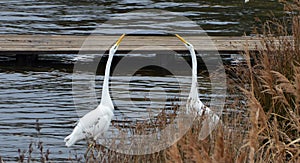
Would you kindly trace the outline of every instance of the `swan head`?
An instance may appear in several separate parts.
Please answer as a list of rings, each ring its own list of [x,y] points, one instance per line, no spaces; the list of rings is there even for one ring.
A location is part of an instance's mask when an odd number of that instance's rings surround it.
[[[125,36],[125,34],[122,34],[118,40],[116,42],[110,49],[110,54],[113,54],[117,51],[118,47]]]
[[[180,36],[180,35],[176,34],[174,35],[181,41],[182,41],[187,48],[187,49],[192,50],[194,49],[193,45],[188,42],[183,38]]]

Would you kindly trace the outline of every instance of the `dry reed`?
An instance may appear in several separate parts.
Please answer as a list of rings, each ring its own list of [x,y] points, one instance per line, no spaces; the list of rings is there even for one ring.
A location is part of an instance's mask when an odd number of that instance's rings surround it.
[[[110,150],[100,145],[96,145],[92,150],[88,151],[85,158],[85,162],[175,162],[223,163],[232,162],[242,163],[249,162],[300,162],[300,51],[300,24],[299,20],[300,4],[299,0],[289,1],[282,0],[281,2],[285,4],[285,11],[291,11],[292,22],[284,22],[273,19],[264,23],[261,33],[261,42],[265,48],[256,53],[249,52],[245,46],[245,57],[246,63],[231,67],[226,70],[231,74],[228,85],[230,86],[228,92],[241,95],[232,100],[228,100],[226,108],[233,108],[237,110],[236,112],[224,112],[221,122],[217,128],[210,136],[203,140],[198,140],[198,135],[200,131],[201,118],[197,118],[190,130],[177,142],[170,147],[162,151],[156,153],[145,155],[127,155],[118,153]],[[173,118],[177,110],[175,109],[173,113],[169,114],[162,112],[155,121],[148,122],[140,124],[131,131],[134,134],[144,133],[149,130],[155,132],[169,124],[165,122],[167,118]],[[47,160],[46,154],[41,147],[38,147],[41,152],[41,162]],[[25,156],[23,151],[19,150],[19,161],[23,163]],[[80,162],[81,159],[74,158],[69,160],[73,162]],[[294,42],[291,42],[291,37],[282,37],[292,35]],[[28,161],[32,160],[30,155]]]

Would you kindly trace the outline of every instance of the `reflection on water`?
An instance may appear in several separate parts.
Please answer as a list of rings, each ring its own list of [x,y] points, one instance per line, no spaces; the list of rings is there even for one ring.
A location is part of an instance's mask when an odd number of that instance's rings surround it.
[[[268,14],[268,11],[272,11],[276,15],[281,14],[282,6],[275,0],[268,0],[260,2],[252,2],[245,4],[243,0],[231,0],[223,1],[215,0],[194,2],[190,0],[182,1],[177,0],[170,2],[166,2],[163,0],[148,0],[134,1],[130,0],[110,1],[99,0],[97,1],[81,1],[41,0],[30,0],[24,1],[20,0],[8,1],[1,0],[0,3],[0,34],[11,33],[56,34],[87,34],[99,26],[105,26],[104,22],[111,19],[124,20],[129,20],[137,18],[133,15],[122,16],[123,13],[143,9],[158,9],[175,12],[180,16],[185,16],[194,21],[209,33],[217,35],[240,35],[245,32],[250,32],[254,24],[254,17],[258,17],[262,18]],[[176,23],[154,25],[162,30],[172,28]],[[113,33],[113,30],[109,30],[104,33]],[[144,20],[139,23],[143,24],[147,21]]]

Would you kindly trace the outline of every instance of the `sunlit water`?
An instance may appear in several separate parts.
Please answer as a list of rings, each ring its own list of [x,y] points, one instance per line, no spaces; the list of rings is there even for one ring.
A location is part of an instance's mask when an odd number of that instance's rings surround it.
[[[0,155],[6,161],[18,159],[18,149],[27,150],[30,143],[34,143],[35,152],[33,155],[38,158],[39,154],[36,148],[38,141],[42,141],[44,146],[44,153],[48,148],[50,152],[49,159],[59,161],[67,160],[69,156],[74,158],[76,152],[80,155],[85,152],[86,143],[82,141],[72,148],[66,148],[63,141],[64,137],[71,133],[75,123],[83,114],[92,109],[99,103],[101,95],[103,75],[97,75],[95,85],[97,101],[91,99],[89,89],[82,93],[80,106],[75,105],[73,100],[74,94],[72,87],[72,75],[69,63],[79,58],[68,55],[50,55],[43,58],[46,59],[57,60],[63,63],[60,67],[40,67],[33,69],[20,69],[10,65],[0,68]],[[152,0],[132,1],[127,0],[115,1],[63,1],[29,0],[23,1],[19,0],[7,1],[0,0],[0,34],[88,34],[100,27],[104,29],[101,33],[114,34],[114,28],[122,28],[122,26],[111,26],[105,22],[111,19],[127,21],[137,18],[137,23],[144,23],[142,19],[144,15],[133,15],[125,17],[121,14],[140,9],[151,9],[156,8],[174,12],[178,15],[187,17],[203,28],[207,32],[212,35],[240,35],[245,32],[249,33],[254,25],[254,16],[266,17],[269,9],[276,15],[280,14],[281,7],[275,0],[265,1],[261,3],[248,3],[246,6],[242,0],[221,1],[217,0],[196,2],[192,1],[177,1],[169,2]],[[120,120],[129,119],[133,121],[148,119],[160,112],[161,109],[170,107],[174,98],[178,98],[179,94],[178,82],[173,76],[165,75],[155,76],[143,73],[139,76],[115,76],[111,78],[111,88],[113,101],[116,108],[114,120]],[[211,94],[210,82],[207,76],[201,74],[198,78],[200,97],[206,104],[213,97],[226,95]],[[145,33],[158,34],[163,33],[176,24],[164,23],[153,26],[147,26]],[[188,92],[190,76],[180,76],[187,81],[182,89]],[[39,119],[41,130],[38,135],[36,128],[36,119]],[[8,58],[0,58],[1,61]]]

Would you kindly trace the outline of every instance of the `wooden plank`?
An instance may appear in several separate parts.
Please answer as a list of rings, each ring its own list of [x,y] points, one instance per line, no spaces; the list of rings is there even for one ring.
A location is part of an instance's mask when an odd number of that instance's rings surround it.
[[[107,36],[103,35],[85,36],[63,35],[0,35],[0,54],[29,54],[34,53],[38,54],[57,53],[77,53],[81,51],[85,53],[93,53],[101,51],[107,51],[112,44],[117,40],[119,36]],[[255,51],[262,48],[262,46],[259,38],[255,37],[230,37],[216,36],[212,37],[198,36],[182,36],[188,41],[192,43],[197,51],[214,51],[218,50],[220,52],[237,52],[244,51],[246,47],[251,51]],[[187,51],[186,47],[174,36],[126,36],[119,47],[118,52],[146,51]]]

